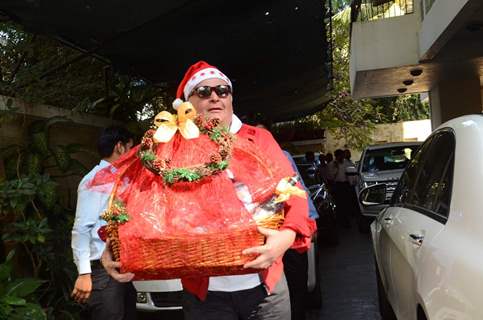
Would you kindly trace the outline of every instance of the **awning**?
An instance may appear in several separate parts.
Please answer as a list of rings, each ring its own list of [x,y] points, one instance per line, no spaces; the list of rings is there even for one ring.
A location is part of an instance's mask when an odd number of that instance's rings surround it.
[[[217,66],[231,78],[234,86],[235,108],[237,113],[246,115],[256,113],[265,114],[275,121],[292,119],[319,110],[325,104],[328,79],[327,58],[327,46],[324,22],[324,1],[316,0],[292,1],[288,0],[272,1],[166,0],[162,1],[148,0],[1,0],[0,10],[31,32],[50,35],[73,46],[108,59],[122,72],[137,74],[156,83],[166,83],[174,90],[187,67],[198,60],[205,60]]]

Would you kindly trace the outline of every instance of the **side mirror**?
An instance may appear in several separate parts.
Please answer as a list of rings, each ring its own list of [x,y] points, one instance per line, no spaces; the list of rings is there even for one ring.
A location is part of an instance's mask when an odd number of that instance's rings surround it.
[[[365,188],[360,191],[359,196],[359,200],[362,205],[366,207],[381,205],[386,204],[387,188],[386,184],[377,184]]]

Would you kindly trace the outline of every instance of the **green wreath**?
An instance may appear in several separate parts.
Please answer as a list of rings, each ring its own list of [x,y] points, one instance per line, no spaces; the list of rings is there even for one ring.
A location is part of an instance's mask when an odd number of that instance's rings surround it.
[[[147,130],[142,139],[138,155],[143,165],[152,172],[162,177],[164,182],[169,185],[179,182],[194,182],[206,177],[216,174],[224,170],[228,167],[231,157],[234,137],[227,128],[221,125],[219,119],[213,119],[205,122],[201,117],[197,117],[194,122],[200,129],[200,133],[208,135],[211,140],[217,144],[218,148],[218,152],[211,155],[209,162],[186,167],[171,168],[169,159],[159,159],[156,155],[155,151],[158,144],[154,141],[153,137],[156,131],[156,127]]]

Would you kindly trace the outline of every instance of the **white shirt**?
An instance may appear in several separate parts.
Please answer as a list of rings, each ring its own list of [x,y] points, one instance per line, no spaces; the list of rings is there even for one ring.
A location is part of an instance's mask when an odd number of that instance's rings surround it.
[[[329,168],[329,172],[331,176],[332,179],[336,182],[347,182],[348,180],[346,173],[346,168],[354,165],[349,161],[347,159],[343,159],[343,160],[342,164],[335,160],[328,164]]]
[[[217,291],[232,292],[242,290],[250,289],[255,287],[261,284],[260,277],[258,273],[253,273],[249,274],[243,275],[221,276],[211,277],[210,276],[209,281],[208,291]],[[235,115],[233,115],[232,122],[230,128],[230,132],[235,134],[241,129],[242,123],[239,118]]]
[[[94,177],[98,171],[110,165],[110,163],[102,159],[99,164],[90,171],[81,181],[78,188],[78,192],[76,214],[72,232],[72,238],[71,245],[73,252],[74,263],[76,264],[79,274],[91,273],[90,261],[100,259],[106,244],[100,239],[97,232],[100,227],[107,223],[100,217],[107,206],[109,197],[109,193],[96,191],[88,188],[88,184]]]

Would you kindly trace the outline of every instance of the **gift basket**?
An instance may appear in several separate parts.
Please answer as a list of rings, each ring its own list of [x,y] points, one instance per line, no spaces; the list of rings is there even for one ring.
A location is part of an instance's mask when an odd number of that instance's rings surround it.
[[[257,271],[242,268],[244,264],[252,260],[256,256],[242,255],[242,251],[247,248],[262,245],[265,239],[257,230],[257,225],[276,229],[284,222],[283,203],[292,195],[305,196],[305,192],[295,187],[297,179],[286,175],[253,143],[243,138],[236,138],[215,119],[207,121],[196,115],[196,111],[188,101],[178,107],[178,115],[173,115],[165,111],[156,116],[153,127],[146,132],[140,144],[110,167],[100,171],[90,184],[90,188],[103,192],[110,192],[109,205],[102,217],[108,222],[104,231],[111,244],[111,249],[116,260],[121,261],[121,272],[134,272],[136,280],[167,279],[189,276],[206,276],[244,274]]]

